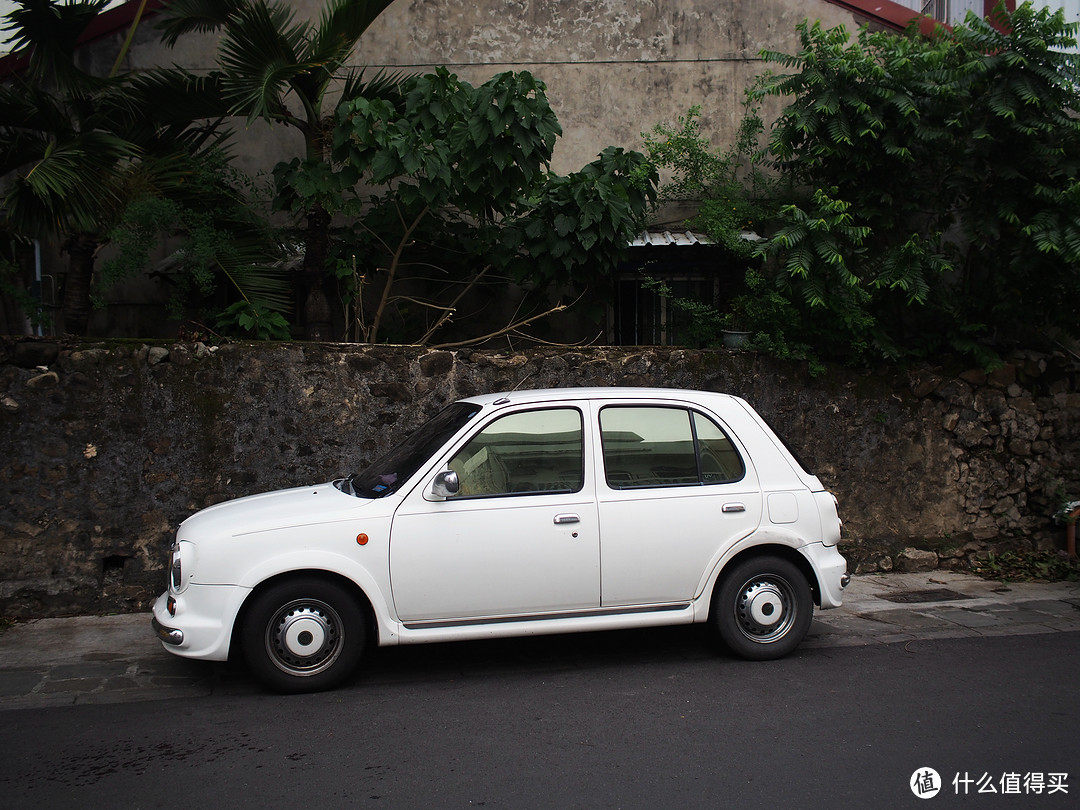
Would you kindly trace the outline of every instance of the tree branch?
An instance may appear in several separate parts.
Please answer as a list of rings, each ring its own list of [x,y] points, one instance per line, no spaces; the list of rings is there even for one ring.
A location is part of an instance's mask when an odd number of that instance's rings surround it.
[[[424,207],[411,223],[407,224],[404,232],[396,248],[393,253],[382,295],[374,317],[368,339],[368,343],[375,343],[386,307],[390,298],[390,294],[397,271],[401,263],[402,254],[411,241],[411,235],[417,229],[424,218],[430,211],[429,207]]]
[[[431,349],[443,349],[465,347],[475,345],[497,337],[515,332],[521,328],[550,315],[563,311],[575,305],[581,300],[583,293],[569,305],[559,304],[546,311],[510,324],[496,331],[480,337],[464,341],[433,345]]]
[[[443,306],[433,302],[405,295],[399,296],[392,296],[388,299],[388,303],[399,301],[405,301],[429,308],[451,312],[455,309],[451,306]]]
[[[458,304],[461,300],[486,274],[491,269],[491,265],[487,265],[468,282],[451,303],[449,307],[430,329],[419,339],[418,344],[425,345],[432,335],[442,327],[445,323],[449,321]]]

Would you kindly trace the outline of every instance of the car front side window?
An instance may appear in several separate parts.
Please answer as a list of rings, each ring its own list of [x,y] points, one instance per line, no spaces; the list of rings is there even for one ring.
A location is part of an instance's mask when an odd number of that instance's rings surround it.
[[[453,499],[531,494],[571,493],[581,490],[584,482],[583,423],[581,412],[573,408],[554,408],[513,413],[496,419],[470,440],[449,462],[449,468],[458,475],[459,489]]]

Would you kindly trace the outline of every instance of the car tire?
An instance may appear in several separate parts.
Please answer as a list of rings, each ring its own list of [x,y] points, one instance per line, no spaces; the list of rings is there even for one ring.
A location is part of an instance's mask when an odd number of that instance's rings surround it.
[[[724,572],[715,592],[711,612],[711,622],[722,640],[733,654],[748,660],[772,660],[786,656],[800,644],[808,631],[813,618],[813,599],[807,578],[796,565],[782,557],[761,555],[745,559]]]
[[[280,582],[255,595],[242,625],[240,641],[245,660],[252,673],[269,689],[283,693],[317,692],[335,687],[351,674],[362,656],[366,641],[366,626],[364,612],[353,593],[343,585],[316,577],[299,577]]]

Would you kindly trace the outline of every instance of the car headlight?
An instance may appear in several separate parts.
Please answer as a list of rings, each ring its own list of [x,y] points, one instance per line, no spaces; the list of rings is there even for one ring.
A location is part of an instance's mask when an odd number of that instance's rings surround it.
[[[193,566],[193,547],[191,543],[177,540],[171,545],[169,564],[169,589],[174,593],[182,592],[190,580]]]
[[[179,541],[174,541],[171,548],[169,568],[170,574],[170,585],[174,590],[178,590],[181,586],[182,580],[182,559]]]

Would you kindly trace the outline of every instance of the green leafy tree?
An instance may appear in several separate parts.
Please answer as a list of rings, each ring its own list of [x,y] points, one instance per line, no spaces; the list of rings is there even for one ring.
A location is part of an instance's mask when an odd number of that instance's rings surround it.
[[[1077,25],[1065,23],[1062,11],[1037,10],[1025,3],[1011,15],[999,9],[993,21],[969,15],[964,25],[922,36],[914,28],[902,36],[863,30],[852,40],[844,29],[804,24],[798,28],[803,48],[796,54],[765,53],[766,58],[791,72],[766,76],[753,95],[791,99],[769,134],[768,153],[777,169],[806,188],[830,191],[832,210],[842,203],[861,238],[834,245],[835,250],[810,250],[804,240],[792,241],[792,230],[768,243],[782,270],[781,283],[790,283],[795,269],[812,308],[838,296],[851,316],[841,326],[857,330],[851,346],[869,346],[879,353],[926,352],[949,346],[986,357],[987,339],[1023,337],[1028,326],[1073,328],[1080,285],[1080,191],[1080,73],[1074,47]],[[815,220],[812,216],[790,225],[808,230]]]
[[[689,222],[690,226],[707,234],[714,243],[724,246],[734,257],[747,260],[756,254],[752,233],[766,226],[769,215],[775,216],[775,200],[780,193],[777,178],[764,172],[756,162],[753,147],[762,123],[755,111],[748,107],[735,145],[724,151],[717,151],[700,131],[701,106],[694,106],[673,125],[662,123],[642,135],[651,165],[665,172],[668,178],[660,187],[657,205],[673,202],[698,201],[699,211]]]
[[[862,356],[872,341],[879,352],[893,358],[901,354],[887,335],[881,334],[874,317],[869,310],[870,291],[855,270],[866,258],[865,242],[871,233],[869,226],[856,224],[849,203],[835,198],[819,188],[806,205],[788,204],[779,209],[780,226],[770,240],[758,247],[759,252],[781,256],[783,260],[773,273],[773,293],[796,305],[790,308],[799,315],[783,326],[800,341],[812,341],[817,352],[828,356],[847,355]],[[754,330],[772,329],[755,318],[751,325]],[[760,297],[761,288],[750,293]]]
[[[767,238],[742,250],[767,261],[748,272],[749,290],[733,303],[756,336],[755,345],[783,355],[791,348],[854,361],[893,360],[956,349],[989,364],[997,361],[994,347],[1032,338],[1034,330],[1075,332],[1075,302],[1080,294],[1080,61],[1074,49],[1077,25],[1065,23],[1064,14],[1023,5],[1011,14],[999,9],[991,21],[969,15],[964,25],[923,35],[914,26],[903,35],[862,29],[854,38],[842,27],[826,29],[817,23],[799,25],[801,47],[795,54],[763,53],[780,71],[764,74],[748,92],[748,115],[736,146],[715,154],[696,130],[696,109],[674,127],[659,127],[645,137],[653,161],[674,173],[667,193],[699,192],[703,203],[693,224],[730,248],[750,221]],[[754,145],[759,123],[755,110],[770,96],[787,102],[762,148]],[[783,333],[768,325],[767,311],[775,311]],[[770,307],[746,307],[752,298],[771,301]]]
[[[700,107],[692,107],[686,116],[680,116],[674,124],[660,123],[643,136],[651,165],[665,171],[669,179],[661,186],[658,203],[698,201],[698,212],[686,224],[704,233],[727,253],[727,261],[745,269],[743,290],[727,301],[707,301],[678,296],[661,280],[646,278],[644,286],[667,300],[686,322],[679,331],[691,346],[721,346],[724,331],[749,332],[747,347],[787,360],[808,361],[816,374],[823,369],[816,353],[827,353],[825,348],[812,349],[809,341],[821,343],[813,324],[830,320],[829,307],[844,304],[830,295],[823,302],[811,286],[801,290],[807,279],[795,260],[784,272],[764,275],[761,258],[771,243],[762,241],[761,233],[775,234],[773,241],[827,254],[838,239],[859,243],[866,234],[852,226],[842,202],[831,212],[818,210],[836,205],[827,195],[793,203],[793,189],[783,176],[768,172],[761,166],[757,143],[763,124],[754,106],[748,102],[735,145],[723,151],[716,150],[700,130]],[[848,290],[848,295],[858,297],[858,291]]]
[[[436,73],[407,79],[401,87],[402,104],[361,98],[341,104],[334,139],[341,189],[352,189],[362,179],[375,190],[368,198],[355,198],[368,265],[385,271],[371,282],[374,293],[370,317],[363,317],[365,341],[379,341],[390,310],[406,304],[424,314],[415,319],[410,341],[425,343],[456,318],[462,319],[461,302],[484,282],[497,277],[499,296],[507,294],[507,279],[535,290],[554,288],[583,288],[607,277],[635,231],[642,225],[657,180],[640,154],[610,147],[580,171],[563,177],[550,172],[549,160],[561,128],[547,100],[545,86],[528,73],[503,73],[477,88],[441,68]],[[442,280],[433,294],[414,295],[417,268]],[[515,332],[549,311],[513,318],[498,334]],[[490,333],[469,340],[490,339]]]
[[[332,190],[314,193],[317,178],[330,176],[330,130],[333,108],[326,98],[331,89],[340,88],[341,98],[352,99],[364,96],[388,96],[398,79],[380,75],[365,83],[363,71],[345,66],[362,35],[392,0],[328,0],[317,22],[299,21],[288,4],[263,0],[173,0],[164,8],[161,26],[165,43],[172,46],[187,32],[222,31],[219,58],[220,73],[215,74],[228,114],[245,117],[250,123],[259,119],[296,130],[303,138],[303,153],[296,163],[302,172],[276,172],[279,178],[297,179],[308,186],[299,191],[287,185],[281,188],[283,204],[303,204],[293,210],[305,220],[303,269],[307,290],[304,316],[309,340],[328,339],[331,313],[323,282],[331,271],[330,231],[335,195]]]

